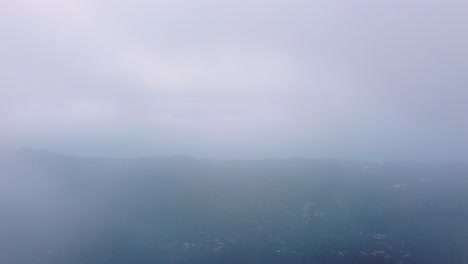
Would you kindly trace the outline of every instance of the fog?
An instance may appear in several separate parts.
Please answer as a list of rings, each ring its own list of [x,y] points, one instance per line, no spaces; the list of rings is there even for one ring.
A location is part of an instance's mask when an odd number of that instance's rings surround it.
[[[347,0],[249,0],[131,0],[0,0],[0,264],[131,264],[186,264],[190,263],[261,264],[369,264],[373,263],[450,264],[468,263],[468,74],[468,1]]]
[[[373,263],[450,264],[468,263],[468,88],[468,1],[462,0],[342,0],[253,0],[245,1],[223,0],[0,0],[0,264],[49,264],[186,264],[190,263],[263,264],[369,264]]]
[[[208,158],[235,159],[304,157],[317,158],[328,157],[352,159],[458,161],[467,159],[468,76],[465,71],[468,66],[468,2],[461,0],[435,1],[320,1],[192,1],[18,0],[0,2],[1,61],[0,96],[0,142],[3,147],[44,149],[87,156],[132,157],[181,154]]]

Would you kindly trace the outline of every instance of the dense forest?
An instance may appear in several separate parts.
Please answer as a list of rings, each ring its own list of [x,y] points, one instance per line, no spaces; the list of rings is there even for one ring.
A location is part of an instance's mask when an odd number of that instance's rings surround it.
[[[0,156],[0,262],[11,264],[45,263],[58,264],[203,263],[289,264],[316,263],[422,263],[460,264],[468,262],[468,164],[459,163],[376,162],[321,159],[222,160],[197,159],[182,156],[130,159],[87,158],[70,156],[43,151],[4,151]]]

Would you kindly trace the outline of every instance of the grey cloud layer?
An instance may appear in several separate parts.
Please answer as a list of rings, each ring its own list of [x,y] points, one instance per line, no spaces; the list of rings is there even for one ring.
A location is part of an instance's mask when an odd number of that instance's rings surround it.
[[[2,42],[0,46],[2,78],[0,82],[0,117],[3,143],[12,146],[31,146],[88,155],[137,155],[182,153],[200,156],[245,158],[276,156],[330,156],[352,158],[373,158],[466,159],[468,96],[466,69],[468,64],[468,4],[464,1],[263,1],[104,1],[19,0],[0,2]]]

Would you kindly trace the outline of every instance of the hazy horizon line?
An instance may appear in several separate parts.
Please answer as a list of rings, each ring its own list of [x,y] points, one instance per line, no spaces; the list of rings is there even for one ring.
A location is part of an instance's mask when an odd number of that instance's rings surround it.
[[[4,153],[14,152],[19,153],[39,153],[76,158],[95,159],[120,160],[160,159],[173,158],[201,161],[219,161],[250,162],[273,161],[296,161],[300,160],[305,161],[328,161],[349,162],[372,163],[381,165],[385,163],[440,163],[444,164],[451,163],[456,163],[467,164],[467,161],[457,160],[432,160],[394,159],[367,159],[335,157],[324,156],[320,157],[293,156],[283,157],[267,157],[245,158],[228,158],[206,157],[181,153],[169,154],[140,155],[122,156],[100,155],[88,155],[42,148],[22,147],[1,147],[0,151]]]

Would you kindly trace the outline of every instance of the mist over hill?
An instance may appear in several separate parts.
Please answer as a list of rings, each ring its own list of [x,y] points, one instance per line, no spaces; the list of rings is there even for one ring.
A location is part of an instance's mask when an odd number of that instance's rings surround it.
[[[396,163],[334,160],[330,159],[314,160],[304,159],[236,161],[202,160],[182,156],[132,159],[83,158],[41,151],[3,151],[0,156],[0,262],[13,264],[46,263],[92,264],[111,263],[391,263],[466,263],[468,246],[468,165],[461,163]]]

